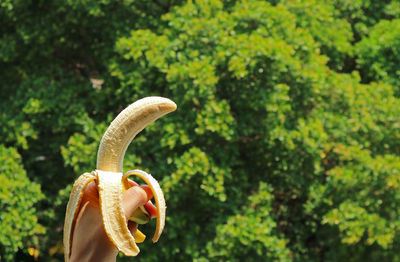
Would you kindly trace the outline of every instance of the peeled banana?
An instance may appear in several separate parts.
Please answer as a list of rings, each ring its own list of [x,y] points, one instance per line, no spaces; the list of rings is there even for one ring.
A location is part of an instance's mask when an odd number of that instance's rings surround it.
[[[69,261],[71,253],[72,239],[72,235],[85,188],[90,182],[95,181],[98,188],[99,194],[100,206],[104,229],[108,237],[115,246],[123,253],[128,256],[136,256],[140,251],[136,243],[142,242],[145,236],[138,230],[134,237],[132,236],[127,226],[127,222],[122,207],[122,193],[130,187],[128,180],[129,176],[134,175],[139,177],[150,187],[155,199],[157,210],[157,224],[155,233],[152,239],[154,243],[157,242],[163,230],[165,223],[165,215],[166,209],[165,200],[161,189],[156,179],[146,172],[139,170],[135,170],[129,171],[123,174],[123,160],[127,148],[135,136],[149,124],[153,122],[162,116],[176,109],[176,104],[172,101],[166,98],[158,97],[148,97],[137,101],[126,108],[114,119],[102,137],[98,151],[96,170],[89,173],[84,173],[75,181],[67,207],[64,226],[64,247],[65,261]],[[135,214],[139,217],[137,223],[143,220],[145,210],[142,206]],[[135,217],[132,218],[135,222]]]

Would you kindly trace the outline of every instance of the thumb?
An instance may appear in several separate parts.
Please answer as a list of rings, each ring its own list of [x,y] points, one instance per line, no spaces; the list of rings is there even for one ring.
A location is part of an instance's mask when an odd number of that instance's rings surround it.
[[[139,186],[134,186],[125,191],[122,197],[122,206],[124,210],[125,216],[128,219],[132,215],[135,210],[141,206],[143,206],[148,200],[147,193]]]

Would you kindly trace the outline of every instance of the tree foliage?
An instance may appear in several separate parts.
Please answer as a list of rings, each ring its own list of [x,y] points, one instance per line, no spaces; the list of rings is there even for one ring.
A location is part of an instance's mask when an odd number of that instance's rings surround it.
[[[157,95],[168,97],[178,103],[177,111],[146,128],[128,149],[124,165],[125,170],[139,168],[150,172],[160,179],[168,204],[166,232],[158,244],[141,244],[142,253],[136,259],[146,261],[399,261],[400,223],[400,116],[398,53],[400,49],[399,28],[400,1],[354,1],[279,0],[271,1],[128,1],[83,1],[1,1],[0,15],[4,25],[0,29],[0,77],[2,83],[0,97],[1,148],[0,155],[4,163],[0,179],[23,179],[14,185],[23,189],[11,206],[9,182],[0,184],[1,225],[8,217],[15,219],[15,226],[29,227],[23,231],[8,229],[8,237],[0,238],[0,255],[11,261],[16,258],[27,260],[37,252],[40,260],[59,261],[63,259],[61,244],[64,213],[73,180],[82,173],[94,169],[98,143],[109,122],[127,105],[144,96]],[[144,229],[151,234],[153,224]]]
[[[38,223],[37,213],[40,212],[33,206],[44,197],[40,189],[40,185],[31,182],[26,178],[26,173],[21,164],[21,158],[16,149],[12,148],[7,148],[3,145],[0,145],[0,158],[2,164],[0,168],[0,185],[0,206],[2,213],[0,216],[0,226],[1,230],[0,241],[0,257],[1,261],[8,261],[13,259],[13,254],[27,245],[32,249],[39,246],[37,235],[45,233],[45,228]]]

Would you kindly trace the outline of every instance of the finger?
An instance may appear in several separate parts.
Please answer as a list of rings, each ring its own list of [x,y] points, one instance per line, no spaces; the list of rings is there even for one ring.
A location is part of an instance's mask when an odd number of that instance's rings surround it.
[[[154,207],[154,204],[149,200],[144,206],[144,207],[148,213],[149,213],[151,218],[156,218],[157,216],[157,209],[155,205]]]
[[[145,191],[146,191],[148,198],[149,201],[153,196],[153,193],[151,189],[148,185],[141,185],[140,187]]]
[[[151,189],[148,185],[140,185],[140,187],[144,190],[145,190],[148,196],[148,200],[149,200],[153,197],[153,193]],[[128,182],[131,187],[135,186],[139,186],[139,184],[136,182],[130,179],[128,179]]]
[[[147,194],[142,188],[138,186],[134,186],[125,191],[122,197],[122,205],[127,219],[132,216],[133,212],[138,208],[146,203],[148,199]]]
[[[132,221],[128,221],[128,228],[132,235],[135,235],[137,228],[137,223],[136,223]]]
[[[84,192],[82,199],[80,208],[81,208],[89,201],[92,206],[98,207],[99,205],[99,195],[96,183],[94,182],[92,182],[88,184],[85,189]]]

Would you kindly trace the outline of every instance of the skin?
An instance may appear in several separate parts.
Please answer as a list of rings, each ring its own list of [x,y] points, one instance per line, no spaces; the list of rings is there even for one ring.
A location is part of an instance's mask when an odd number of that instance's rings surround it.
[[[72,237],[71,258],[71,262],[81,261],[82,262],[96,261],[101,262],[115,262],[118,254],[118,250],[110,241],[107,236],[103,226],[99,204],[99,196],[96,184],[92,181],[86,188],[84,193],[82,202]],[[141,186],[134,186],[125,191],[122,197],[122,204],[126,218],[129,218],[137,208],[145,204],[151,197]],[[128,220],[128,227],[132,234],[136,233],[137,224]]]

